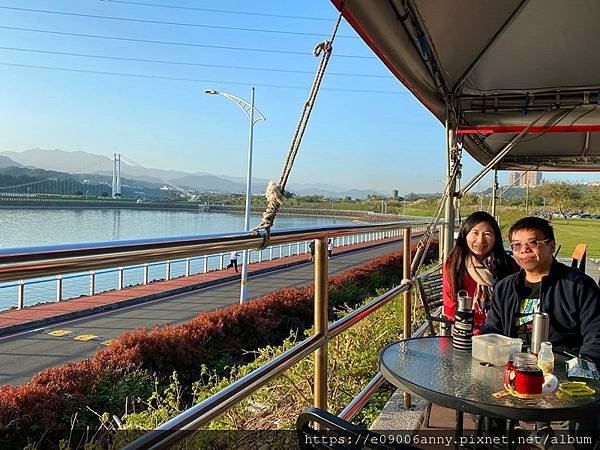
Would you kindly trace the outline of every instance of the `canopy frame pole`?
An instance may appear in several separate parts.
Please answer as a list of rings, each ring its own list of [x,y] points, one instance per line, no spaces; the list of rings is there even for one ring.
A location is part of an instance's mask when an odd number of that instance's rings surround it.
[[[496,218],[497,209],[498,187],[498,171],[495,167],[493,170],[492,192],[491,211],[491,215]]]
[[[526,136],[530,128],[543,118],[549,110],[554,109],[552,107],[545,110],[532,122],[524,129],[506,144],[500,152],[472,179],[457,193],[458,197],[462,197],[486,175],[491,170],[510,152],[510,150]]]
[[[522,0],[521,2],[514,10],[508,18],[496,32],[461,76],[455,84],[452,91],[453,95],[457,95],[458,91],[485,55],[492,46],[493,46],[523,9],[528,0]]]
[[[460,156],[456,150],[456,137],[454,125],[450,118],[450,109],[448,103],[446,103],[446,117],[445,121],[446,135],[447,169],[447,194],[445,208],[445,222],[443,244],[443,260],[446,261],[454,245],[454,230],[455,216],[454,201],[456,194],[456,176],[453,176],[457,165],[460,165]]]

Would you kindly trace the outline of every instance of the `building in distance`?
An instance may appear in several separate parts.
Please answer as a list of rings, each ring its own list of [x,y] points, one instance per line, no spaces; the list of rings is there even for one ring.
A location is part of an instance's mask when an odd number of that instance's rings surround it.
[[[517,187],[536,187],[542,184],[542,171],[511,171],[509,174],[509,185]]]

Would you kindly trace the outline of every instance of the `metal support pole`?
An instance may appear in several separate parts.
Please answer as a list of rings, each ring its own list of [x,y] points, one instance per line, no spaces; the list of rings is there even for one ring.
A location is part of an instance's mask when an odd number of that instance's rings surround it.
[[[529,172],[527,171],[525,176],[526,178],[525,183],[526,181],[526,193],[525,208],[526,216],[530,215],[529,214]]]
[[[118,284],[117,288],[118,290],[122,290],[124,285],[124,271],[122,267],[119,267],[117,270],[118,281],[117,279]]]
[[[62,301],[62,291],[63,283],[62,276],[63,275],[59,274],[56,277],[56,301],[58,302]]]
[[[191,258],[187,257],[189,258],[186,258],[185,275],[187,277],[189,277],[191,273]]]
[[[281,259],[283,254],[283,244],[282,244],[278,246],[278,254],[279,259]]]
[[[491,215],[496,218],[497,213],[497,209],[498,187],[498,176],[497,169],[494,169],[493,172],[492,192],[491,211]]]
[[[444,245],[443,241],[445,229],[445,225],[439,225],[438,228],[438,234],[439,242],[438,247],[439,261],[440,263],[444,263],[444,257],[443,253]]]
[[[263,250],[259,250],[258,255],[258,261],[259,263],[263,261]]]
[[[146,262],[146,264],[144,264],[143,277],[143,284],[146,285],[149,283],[149,266]]]
[[[223,253],[220,254],[219,270],[223,270],[225,266],[224,263],[225,254]]]
[[[91,296],[95,295],[95,273],[94,271],[90,271],[89,274],[89,295]]]
[[[411,272],[411,231],[410,227],[404,228],[403,245],[403,282],[407,282],[410,280]],[[411,335],[412,321],[411,294],[410,289],[403,294],[403,339],[409,339]],[[404,407],[407,409],[411,407],[411,395],[404,391]]]
[[[18,288],[17,303],[18,301],[17,308],[19,309],[23,309],[24,307],[25,293],[25,285],[24,280],[19,280],[18,283]]]
[[[320,335],[327,336],[328,316],[328,265],[327,238],[326,237],[314,241],[315,247],[314,282],[315,289],[314,298],[314,322],[315,334]],[[324,345],[315,351],[314,387],[314,406],[322,409],[327,410],[327,395],[328,391],[327,380],[327,342]]]
[[[209,270],[209,255],[206,255],[204,258],[203,273],[207,273]]]
[[[269,247],[269,261],[272,261],[273,259],[273,247]]]
[[[292,243],[288,243],[288,253],[287,257],[292,256]]]
[[[459,163],[458,161],[454,161],[452,155],[455,137],[454,130],[448,118],[446,118],[445,124],[446,128],[447,164],[448,162],[447,173],[447,181],[450,185],[448,188],[448,195],[446,199],[445,212],[445,226],[443,254],[443,260],[445,261],[453,247],[454,241],[454,225],[455,219],[454,198],[456,187],[456,178],[452,178],[452,174],[454,170],[454,165]]]
[[[169,259],[167,262],[166,260],[165,271],[165,280],[167,280],[167,281],[171,279],[171,262]]]

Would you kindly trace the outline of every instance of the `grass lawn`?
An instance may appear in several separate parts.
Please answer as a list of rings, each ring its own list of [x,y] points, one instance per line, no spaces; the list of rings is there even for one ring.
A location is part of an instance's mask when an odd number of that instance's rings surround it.
[[[580,243],[588,243],[587,254],[587,258],[600,258],[600,220],[588,219],[572,219],[566,220],[558,219],[554,219],[552,223],[555,231],[557,244],[562,245],[559,256],[570,257],[576,245]]]

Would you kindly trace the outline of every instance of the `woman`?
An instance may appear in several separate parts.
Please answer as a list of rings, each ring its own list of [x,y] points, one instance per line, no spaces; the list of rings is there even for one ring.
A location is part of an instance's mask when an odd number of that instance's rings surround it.
[[[493,287],[497,281],[517,271],[518,267],[512,258],[504,251],[500,229],[495,219],[489,214],[483,211],[479,211],[470,215],[464,222],[458,236],[454,247],[444,265],[443,272],[443,294],[444,314],[449,319],[454,320],[458,292],[464,291],[473,298],[474,320],[474,325],[477,330],[484,324],[487,311],[490,305]]]

